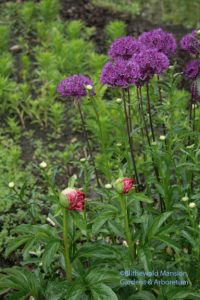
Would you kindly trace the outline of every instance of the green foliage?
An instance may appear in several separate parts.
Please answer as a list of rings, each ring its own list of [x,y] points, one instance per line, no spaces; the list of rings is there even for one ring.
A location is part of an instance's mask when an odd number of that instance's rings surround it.
[[[125,23],[122,21],[111,21],[105,28],[106,33],[108,37],[111,42],[118,38],[122,37],[120,36],[125,36],[126,34],[126,27],[127,27]]]

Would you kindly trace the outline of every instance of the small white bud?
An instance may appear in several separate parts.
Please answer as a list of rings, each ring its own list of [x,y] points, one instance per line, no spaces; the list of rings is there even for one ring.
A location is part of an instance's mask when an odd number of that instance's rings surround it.
[[[162,141],[166,140],[166,136],[162,135],[158,138]]]
[[[200,228],[200,224],[199,223],[198,228]]]
[[[182,200],[180,201],[187,202],[189,199],[187,195],[186,195],[180,199]]]
[[[112,185],[108,183],[109,184],[105,184],[105,188],[107,189],[111,189],[112,187]]]
[[[47,167],[47,163],[44,161],[43,161],[39,164],[40,168],[45,169]]]
[[[91,85],[86,85],[86,89],[90,91],[91,90],[93,89],[93,86]]]
[[[82,158],[81,157],[80,162],[85,162],[86,160],[86,158]]]
[[[195,208],[196,206],[197,205],[193,202],[189,203],[189,205],[190,208]]]
[[[117,98],[116,101],[116,103],[120,104],[121,102],[122,104],[122,99],[121,98]]]
[[[154,141],[153,143],[152,141],[152,146],[156,146],[157,144],[158,143]]]
[[[194,146],[194,144],[190,145],[189,144],[186,148],[188,149],[192,149]]]
[[[123,145],[120,143],[115,144],[119,147],[121,147]]]
[[[14,182],[9,182],[8,185],[9,188],[14,188],[15,184]]]
[[[124,240],[123,242],[123,246],[128,247],[127,241]]]
[[[73,143],[77,142],[77,138],[75,137],[71,139],[71,143]]]
[[[188,248],[183,248],[183,252],[186,254],[188,254]]]

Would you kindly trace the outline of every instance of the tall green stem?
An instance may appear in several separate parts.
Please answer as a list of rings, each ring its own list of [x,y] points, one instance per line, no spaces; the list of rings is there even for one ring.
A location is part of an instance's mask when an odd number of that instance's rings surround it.
[[[148,113],[149,117],[150,125],[152,136],[153,141],[155,141],[155,137],[153,125],[152,115],[151,106],[150,100],[149,89],[149,85],[147,82],[146,86],[147,98],[147,105]]]
[[[133,167],[135,175],[137,187],[139,186],[139,179],[137,171],[135,158],[134,155],[133,144],[131,135],[130,131],[130,127],[128,114],[127,109],[125,93],[123,89],[122,88],[123,101],[124,105],[124,109],[126,124],[128,139],[129,141],[130,151]]]
[[[68,281],[71,282],[72,282],[72,269],[70,260],[69,249],[69,236],[68,219],[68,210],[65,208],[63,211],[64,215],[63,216],[63,233],[64,251],[64,256],[65,262],[66,276]]]
[[[96,178],[97,183],[100,188],[100,182],[99,178],[95,164],[95,162],[94,158],[90,144],[90,143],[87,131],[85,122],[83,114],[81,108],[81,106],[78,100],[77,101],[77,105],[81,120],[85,137],[87,144],[88,151],[90,155],[91,160],[94,170]]]
[[[125,233],[131,257],[132,260],[136,259],[135,258],[135,250],[129,226],[128,215],[127,213],[126,200],[125,196],[121,195],[120,198],[120,202],[121,208],[123,215],[124,219],[124,223]]]

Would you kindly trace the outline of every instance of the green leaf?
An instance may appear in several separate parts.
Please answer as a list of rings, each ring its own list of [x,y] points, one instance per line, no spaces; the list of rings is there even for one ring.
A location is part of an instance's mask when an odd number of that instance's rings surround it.
[[[148,272],[152,270],[152,263],[151,265],[152,260],[152,256],[151,252],[147,247],[143,247],[138,250],[139,254],[139,257],[143,265],[146,272]]]
[[[133,200],[149,203],[153,203],[153,200],[148,197],[143,193],[137,193],[139,194],[133,193],[135,194],[131,194],[130,198],[132,198]]]
[[[159,216],[154,219],[150,226],[148,230],[148,238],[150,239],[154,237],[158,232],[163,223],[172,215],[172,212],[166,212],[164,213],[163,213]]]
[[[111,219],[116,215],[111,211],[106,211],[104,212],[103,212],[94,219],[94,222],[92,226],[92,232],[94,235],[99,232],[100,228],[109,220]]]
[[[55,282],[48,282],[47,289],[46,287],[45,294],[45,299],[52,300],[60,300],[64,298],[64,296],[66,293],[68,285],[66,281],[61,281],[63,282],[57,281],[53,281]]]
[[[26,235],[25,236],[21,236],[14,239],[10,241],[10,242],[7,247],[5,252],[5,256],[8,257],[11,253],[24,244],[29,241],[31,237]]]
[[[81,247],[77,252],[75,256],[76,258],[79,257],[90,257],[102,260],[117,260],[119,254],[117,250],[113,247],[109,245],[101,245],[96,243],[94,244],[86,245]]]
[[[147,291],[141,291],[136,294],[131,296],[126,300],[156,300],[155,296],[151,293]]]
[[[83,213],[81,213],[77,211],[71,211],[71,214],[74,222],[76,226],[80,229],[82,234],[85,235],[87,234],[87,224],[85,219]]]
[[[107,283],[111,284],[115,283],[115,284],[119,283],[120,277],[119,272],[116,271],[118,270],[111,270],[107,268],[98,268],[94,267],[96,268],[91,269],[87,275],[85,276],[85,280],[86,280],[89,286],[94,285],[98,283]]]
[[[95,300],[118,300],[118,298],[116,294],[114,293],[110,287],[106,285],[101,283],[102,284],[97,284],[96,286],[91,289],[91,291],[92,295]]]
[[[170,237],[163,235],[156,235],[158,236],[154,236],[153,239],[158,240],[166,244],[171,247],[176,251],[180,251],[180,249],[176,242],[173,241]]]
[[[58,240],[55,240],[51,241],[46,245],[45,250],[42,257],[43,269],[44,267],[45,272],[47,272],[52,262],[53,261],[56,254],[59,249],[60,245],[60,241]]]
[[[169,289],[167,293],[168,299],[173,300],[181,300],[186,298],[187,296],[189,299],[193,299],[195,300],[200,299],[200,297],[199,293],[194,293],[193,290],[188,287],[189,288],[180,287],[182,288],[173,288]]]

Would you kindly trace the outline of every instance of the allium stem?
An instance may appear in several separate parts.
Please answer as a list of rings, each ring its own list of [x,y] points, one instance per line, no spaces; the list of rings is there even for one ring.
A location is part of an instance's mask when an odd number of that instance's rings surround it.
[[[121,210],[123,215],[124,221],[125,234],[127,241],[128,246],[129,248],[131,259],[134,260],[136,255],[135,250],[134,244],[133,244],[131,232],[129,227],[129,223],[127,210],[126,203],[126,197],[123,195],[120,196],[120,200]]]
[[[100,188],[100,182],[97,171],[95,164],[95,162],[94,158],[90,144],[88,135],[85,123],[84,118],[79,101],[77,101],[77,104],[78,108],[82,123],[83,129],[85,136],[85,137],[87,144],[88,151],[90,155],[92,163],[95,173],[97,183]]]
[[[152,136],[153,141],[155,141],[155,137],[153,125],[152,114],[150,100],[149,89],[149,85],[147,82],[146,86],[147,100],[147,105],[148,113],[149,117],[150,125]]]
[[[144,125],[144,127],[148,143],[149,147],[150,147],[150,151],[152,160],[153,166],[155,172],[156,178],[158,183],[160,183],[160,181],[159,172],[157,167],[153,156],[153,152],[149,135],[148,130],[147,123],[145,117],[143,105],[142,96],[141,88],[140,87],[138,91],[137,89],[137,93],[138,101],[140,104],[142,118]],[[160,203],[161,211],[164,211],[164,203],[162,198],[160,195]]]
[[[68,281],[71,282],[72,282],[72,269],[70,260],[69,249],[69,236],[68,219],[68,211],[65,207],[65,209],[63,209],[63,214],[64,212],[63,219],[63,233],[64,251],[64,257],[65,261],[66,275]]]
[[[160,104],[163,105],[163,100],[161,88],[160,82],[160,78],[158,74],[157,76],[158,90],[159,92]],[[166,131],[165,124],[162,124],[163,129],[163,133],[166,137]],[[165,143],[166,145],[166,141],[165,139]]]
[[[132,119],[131,116],[132,118],[131,114],[131,110],[132,112],[131,107],[131,103],[130,90],[131,89],[127,88],[128,100],[128,114],[129,122],[130,134],[132,131]]]
[[[134,171],[135,175],[136,183],[138,187],[139,184],[139,179],[137,171],[135,158],[134,155],[133,144],[131,134],[130,132],[129,121],[127,109],[126,102],[125,92],[122,88],[122,93],[124,106],[124,110],[126,123],[127,133],[129,142],[131,157]]]

